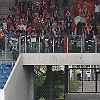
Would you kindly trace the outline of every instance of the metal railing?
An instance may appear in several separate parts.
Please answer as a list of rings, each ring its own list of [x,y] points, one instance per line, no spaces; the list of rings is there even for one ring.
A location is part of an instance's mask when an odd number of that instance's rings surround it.
[[[96,50],[98,49],[97,44],[97,37],[94,35],[92,39],[88,39],[84,38],[84,36],[82,35],[78,36],[68,35],[64,34],[66,35],[61,35],[57,37],[53,36],[55,35],[50,35],[47,37],[41,36],[37,36],[33,38],[30,37],[25,35],[20,35],[20,36],[16,38],[12,38],[8,39],[6,36],[3,41],[2,39],[0,45],[1,49],[0,53],[1,57],[0,55],[0,60],[8,61],[9,60],[16,60],[19,54],[22,53],[100,53]],[[5,44],[6,45],[2,44],[4,42]]]

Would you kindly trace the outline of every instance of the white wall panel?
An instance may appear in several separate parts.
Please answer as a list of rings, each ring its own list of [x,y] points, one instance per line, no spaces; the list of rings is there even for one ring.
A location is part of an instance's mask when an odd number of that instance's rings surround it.
[[[0,89],[0,100],[5,100],[4,89]]]
[[[30,71],[23,67],[22,64],[22,59],[21,55],[20,55],[14,67],[8,80],[7,81],[7,82],[4,88],[5,92],[5,100],[29,100],[29,87],[30,87],[28,83],[31,81],[29,81],[30,77]]]
[[[24,53],[23,56],[23,65],[100,65],[100,53]]]

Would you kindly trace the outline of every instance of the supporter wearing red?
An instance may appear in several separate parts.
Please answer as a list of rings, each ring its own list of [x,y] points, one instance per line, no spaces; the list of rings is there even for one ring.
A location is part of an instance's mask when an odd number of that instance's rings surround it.
[[[77,35],[77,26],[74,22],[73,20],[72,25],[72,35]]]
[[[18,29],[17,29],[21,36],[24,32],[25,30],[26,32],[26,25],[24,25],[24,20],[20,20],[20,24],[18,25]]]
[[[68,37],[64,37],[62,41],[63,43],[63,50],[66,54],[68,51],[68,44],[67,46],[68,42]]]
[[[39,19],[38,17],[39,23],[41,23],[42,24],[44,20],[42,15],[40,15]]]
[[[67,18],[71,17],[71,14],[69,10],[70,9],[66,10],[65,15],[66,20]]]
[[[33,24],[37,25],[36,24],[38,25],[38,18],[39,18],[38,14],[35,14],[33,20]]]
[[[49,13],[47,13],[45,17],[46,22],[49,22],[51,18],[51,17]]]
[[[68,6],[64,8],[64,16],[67,14],[65,13],[69,11],[69,7]]]
[[[30,22],[28,26],[27,25],[27,30],[28,34],[32,34],[31,33],[33,29],[32,24]]]
[[[50,8],[52,13],[54,14],[56,10],[56,4],[53,2],[51,2]]]
[[[45,17],[48,12],[46,7],[45,9],[44,7],[43,12],[43,19]]]
[[[10,29],[12,22],[11,18],[8,17],[7,19],[7,23],[8,31]]]
[[[27,13],[27,18],[29,18],[30,15],[31,17],[30,8],[27,8],[26,15]],[[30,19],[28,19],[28,20],[29,20]]]
[[[89,25],[90,21],[90,16],[89,12],[87,12],[86,17],[86,23],[88,23]]]
[[[86,23],[85,28],[85,33],[88,38],[89,35],[91,30],[91,26],[90,28],[89,24]]]
[[[43,7],[45,7],[48,3],[50,1],[46,0],[42,0],[43,2]]]
[[[19,19],[17,18],[14,20],[13,21],[14,29],[16,30],[18,26],[19,22]]]

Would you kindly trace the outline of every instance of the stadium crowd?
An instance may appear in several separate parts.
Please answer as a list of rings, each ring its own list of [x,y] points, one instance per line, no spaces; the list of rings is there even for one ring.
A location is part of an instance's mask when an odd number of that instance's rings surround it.
[[[100,33],[99,29],[100,27],[98,27],[100,23],[100,2],[94,2],[94,12],[90,15],[88,12],[88,8],[87,10],[85,6],[84,9],[80,9],[80,7],[79,6],[78,12],[79,12],[78,16],[81,18],[79,20],[76,24],[75,19],[75,17],[78,17],[73,15],[71,10],[69,6],[62,8],[63,12],[60,12],[59,7],[59,2],[55,2],[47,0],[38,0],[34,3],[29,1],[27,6],[24,2],[20,2],[17,7],[11,6],[13,7],[9,7],[10,13],[10,14],[5,17],[6,16],[2,16],[0,20],[1,20],[0,27],[0,48],[1,52],[5,51],[5,39],[7,36],[8,43],[9,45],[12,38],[19,39],[20,36],[23,37],[27,36],[26,37],[27,43],[26,41],[27,48],[27,52],[39,52],[39,46],[38,41],[39,43],[39,38],[40,36],[41,46],[42,44],[41,52],[43,52],[48,53],[53,52],[53,38],[54,40],[54,52],[59,53],[57,52],[69,52],[80,53],[81,51],[81,37],[84,37],[84,42],[94,39],[95,35],[97,38],[97,51],[99,54],[100,50],[100,39],[99,35]],[[85,44],[85,51],[89,52],[88,51],[88,46],[87,48]],[[82,0],[82,2],[86,2],[88,0]],[[11,46],[11,51],[14,50],[13,46],[12,48]],[[68,43],[69,47],[68,49],[67,46],[67,41]],[[25,42],[25,37],[24,40]],[[68,41],[67,40],[68,37]]]

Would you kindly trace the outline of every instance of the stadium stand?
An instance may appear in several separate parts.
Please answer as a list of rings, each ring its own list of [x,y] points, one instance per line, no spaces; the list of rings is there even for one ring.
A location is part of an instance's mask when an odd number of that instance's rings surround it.
[[[56,10],[53,10],[56,8],[52,8],[53,5],[51,5],[46,2],[41,2],[38,0],[40,2],[36,2],[33,4],[33,8],[32,10],[29,4],[28,6],[30,7],[23,9],[24,3],[25,2],[19,2],[22,3],[18,5],[20,5],[22,9],[18,8],[13,7],[15,6],[9,7],[9,12],[11,13],[7,16],[2,16],[1,19],[0,41],[0,53],[6,52],[5,51],[5,39],[7,36],[7,46],[12,56],[13,60],[17,60],[17,53],[20,54],[19,42],[19,38],[21,38],[21,52],[23,53],[40,53],[38,52],[45,53],[66,53],[68,48],[65,46],[67,45],[66,42],[67,42],[66,37],[68,37],[69,48],[68,53],[80,53],[81,51],[81,45],[82,45],[81,41],[81,37],[85,38],[84,39],[83,42],[87,42],[85,43],[86,47],[85,50],[82,52],[95,52],[94,48],[92,50],[92,44],[93,44],[93,48],[95,44],[94,41],[92,42],[94,35],[95,35],[100,38],[99,34],[100,32],[95,30],[94,26],[91,26],[91,25],[94,20],[92,18],[96,17],[94,16],[91,17],[92,21],[87,25],[83,27],[80,24],[80,23],[76,25],[70,11],[70,7],[66,7],[64,8],[64,12],[62,12],[59,13],[59,7],[55,6],[57,7]],[[7,63],[3,62],[0,66],[0,88],[3,89],[12,70],[14,65],[15,64],[11,62]],[[40,72],[39,69],[34,68],[34,73],[37,75],[42,75],[45,73]],[[21,66],[16,66],[19,68],[21,75],[24,76],[20,78],[18,78],[22,80],[25,75],[22,75],[22,70],[20,69],[24,67]],[[16,72],[17,74],[15,75],[15,71],[14,73],[15,77],[18,74],[16,70]],[[53,45],[55,49],[53,52]],[[39,52],[39,46],[40,46],[41,47]],[[50,9],[50,6],[51,6],[52,9]],[[92,38],[90,38],[91,36],[92,33]],[[41,44],[39,45],[39,41]],[[60,13],[61,13],[63,14],[60,15]],[[92,32],[96,31],[95,32],[95,33]],[[25,83],[24,80],[23,83]],[[86,32],[88,31],[89,33]],[[27,48],[24,47],[26,46]],[[99,50],[98,53],[100,52]],[[16,82],[17,84],[17,79]],[[10,91],[9,94],[11,93]],[[83,32],[82,30],[83,28]],[[76,31],[77,29],[77,33]],[[26,52],[25,51],[26,48]]]
[[[6,82],[13,68],[14,64],[15,63],[9,62],[8,63],[2,62],[0,66],[0,88],[3,89]]]

